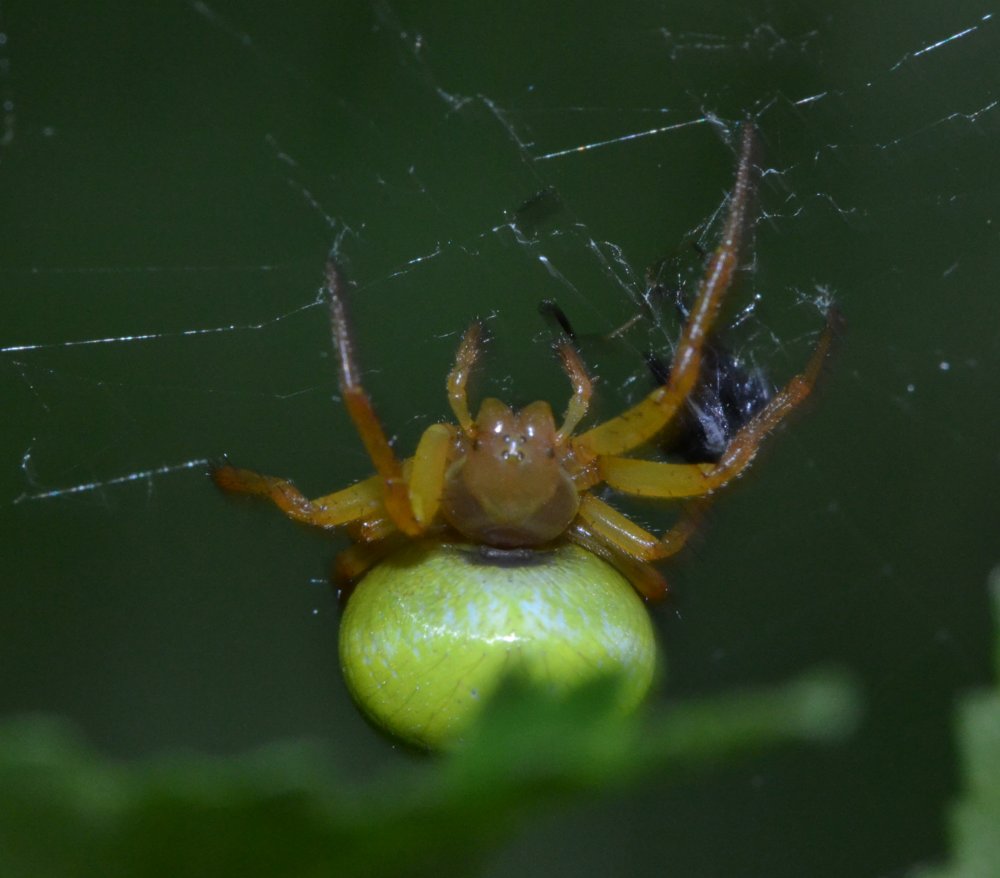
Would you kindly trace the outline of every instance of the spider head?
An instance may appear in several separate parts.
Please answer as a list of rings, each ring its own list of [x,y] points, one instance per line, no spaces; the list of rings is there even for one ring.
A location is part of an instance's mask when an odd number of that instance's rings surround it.
[[[498,400],[490,398],[483,401],[470,435],[461,437],[462,448],[446,476],[442,510],[453,527],[474,541],[505,548],[533,546],[549,542],[564,532],[576,514],[579,501],[576,489],[561,464],[559,442],[554,418],[548,403],[538,401],[517,412]]]
[[[533,468],[541,467],[546,468],[555,456],[556,428],[549,404],[538,401],[517,412],[497,399],[487,398],[482,403],[475,424],[475,434],[470,451],[483,465],[494,466],[508,478],[522,476]]]

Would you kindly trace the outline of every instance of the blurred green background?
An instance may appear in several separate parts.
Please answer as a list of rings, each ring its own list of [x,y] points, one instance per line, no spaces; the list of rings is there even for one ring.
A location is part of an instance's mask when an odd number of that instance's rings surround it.
[[[480,874],[892,876],[945,853],[944,808],[958,786],[949,713],[958,691],[988,678],[987,574],[998,560],[1000,310],[997,305],[1000,102],[1000,26],[987,4],[726,2],[704,7],[674,4],[214,3],[34,2],[0,2],[0,291],[0,399],[0,537],[5,564],[0,592],[0,713],[50,712],[68,717],[100,752],[119,758],[182,750],[224,755],[287,738],[319,737],[347,776],[358,781],[413,761],[364,725],[345,693],[336,662],[337,601],[325,578],[339,542],[295,526],[264,505],[233,503],[210,487],[199,460],[220,457],[295,480],[308,494],[324,493],[369,473],[367,460],[337,402],[325,308],[317,301],[325,256],[335,242],[359,288],[353,309],[369,388],[389,429],[408,450],[428,424],[447,415],[443,383],[459,334],[474,315],[486,318],[494,339],[476,391],[560,405],[568,393],[535,305],[556,297],[584,335],[597,337],[635,314],[645,266],[674,255],[689,275],[692,248],[723,202],[735,160],[724,130],[750,112],[760,127],[760,189],[752,268],[732,297],[730,319],[756,299],[754,314],[731,334],[732,344],[782,382],[804,363],[822,320],[815,305],[832,295],[848,325],[816,401],[768,444],[751,473],[717,503],[702,539],[668,568],[676,596],[653,611],[671,671],[655,698],[663,704],[789,678],[816,664],[839,663],[862,680],[868,713],[856,737],[832,751],[795,750],[669,787],[659,781],[535,818],[484,860]],[[617,346],[589,345],[605,415],[644,391],[642,352],[655,331]],[[527,239],[511,229],[510,212],[551,186],[562,207]],[[668,510],[634,508],[650,527],[670,522]]]

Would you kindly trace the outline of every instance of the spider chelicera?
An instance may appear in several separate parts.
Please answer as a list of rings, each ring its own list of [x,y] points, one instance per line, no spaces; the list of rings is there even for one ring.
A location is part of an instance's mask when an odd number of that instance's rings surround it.
[[[470,543],[498,556],[525,553],[570,541],[613,564],[648,600],[663,597],[668,586],[653,564],[679,551],[695,527],[697,503],[739,475],[752,460],[763,438],[810,393],[829,349],[832,331],[829,321],[807,365],[733,434],[725,449],[712,462],[676,463],[627,456],[658,437],[680,414],[698,383],[721,302],[736,272],[751,186],[753,130],[749,123],[743,129],[736,177],[719,243],[708,258],[667,374],[652,392],[618,416],[577,433],[588,409],[592,383],[573,345],[565,337],[555,345],[573,389],[562,424],[557,424],[549,404],[540,400],[516,411],[493,397],[485,399],[473,419],[465,390],[480,349],[481,326],[476,322],[465,332],[445,386],[455,423],[436,423],[425,430],[412,457],[398,458],[363,386],[347,315],[349,286],[335,260],[328,263],[326,275],[333,337],[338,354],[339,382],[343,400],[377,474],[335,493],[309,500],[289,481],[224,464],[213,471],[213,479],[223,490],[266,496],[293,519],[323,528],[345,528],[355,542],[337,558],[336,577],[342,585],[355,581],[402,542],[419,539]],[[670,530],[659,536],[644,530],[593,492],[602,485],[630,496],[694,501]]]

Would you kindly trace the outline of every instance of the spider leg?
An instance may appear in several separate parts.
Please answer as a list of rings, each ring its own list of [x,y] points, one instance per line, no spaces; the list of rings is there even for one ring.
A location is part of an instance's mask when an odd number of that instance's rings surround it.
[[[693,497],[710,493],[736,477],[753,459],[762,441],[786,416],[806,399],[814,386],[830,349],[834,329],[839,320],[839,314],[831,309],[826,326],[805,370],[791,379],[750,422],[738,431],[716,464],[675,464],[617,457],[600,458],[599,465],[603,480],[614,489],[634,495],[664,498]]]
[[[556,444],[561,444],[570,436],[587,413],[592,392],[592,383],[581,357],[568,338],[563,338],[556,345],[564,370],[569,378],[574,392],[569,401],[563,423],[556,434]]]
[[[695,531],[700,520],[700,504],[691,504],[674,526],[660,537],[655,536],[609,505],[591,495],[585,495],[581,501],[579,517],[593,536],[635,560],[647,563],[665,558],[677,553]]]
[[[424,431],[414,457],[402,461],[402,472],[408,486],[409,503],[424,536],[433,523],[439,509],[448,459],[455,433],[454,428],[446,424],[435,424]],[[394,520],[386,514],[384,504],[372,509],[370,514],[360,517],[348,524],[349,533],[355,542],[373,542],[383,540],[399,530]],[[377,476],[368,480],[378,488],[382,484]]]
[[[456,355],[455,362],[447,380],[448,399],[459,426],[466,435],[472,435],[474,423],[469,411],[467,396],[467,385],[470,373],[478,357],[482,328],[480,323],[475,322],[466,330]]]
[[[345,295],[347,284],[335,262],[327,262],[327,286],[330,302],[331,330],[338,354],[339,382],[343,401],[370,458],[383,484],[385,508],[398,528],[409,535],[419,535],[422,530],[410,506],[407,485],[403,475],[402,463],[395,454],[378,419],[371,401],[362,385],[348,319]]]
[[[592,383],[590,377],[576,346],[576,334],[568,317],[554,300],[544,300],[539,305],[539,312],[547,319],[559,327],[560,336],[553,344],[573,388],[573,394],[568,404],[563,423],[557,433],[557,444],[562,444],[570,436],[587,413],[592,392]]]
[[[619,457],[602,457],[599,461],[599,470],[602,481],[615,490],[637,496],[665,499],[677,499],[704,495],[713,490],[708,481],[717,467],[713,464],[687,464]]]
[[[292,519],[323,528],[331,528],[367,519],[376,519],[385,515],[380,476],[372,477],[340,491],[310,501],[290,481],[227,465],[214,468],[211,475],[217,486],[229,492],[250,494],[267,498]]]
[[[373,544],[384,540],[391,536],[400,532],[391,519],[384,515],[361,519],[346,524],[345,528],[353,543],[358,544]]]
[[[403,535],[396,531],[396,537],[370,543],[361,543],[353,545],[339,553],[334,561],[332,578],[340,593],[342,599],[348,597],[354,586],[370,568],[382,560],[398,548]]]
[[[711,256],[699,285],[696,297],[678,343],[668,379],[640,402],[620,415],[597,426],[573,439],[573,449],[593,455],[616,455],[624,453],[648,441],[670,421],[696,384],[698,378],[705,339],[717,317],[721,303],[737,267],[747,205],[751,190],[753,127],[749,121],[743,127],[736,178],[720,242]]]
[[[622,574],[642,596],[651,601],[658,601],[664,598],[668,592],[668,585],[665,579],[654,566],[634,559],[592,533],[584,522],[578,519],[566,533],[568,539],[610,564]]]
[[[409,501],[415,518],[422,528],[427,528],[434,521],[440,505],[449,457],[455,436],[455,428],[446,424],[436,424],[427,428],[423,434],[408,469]]]

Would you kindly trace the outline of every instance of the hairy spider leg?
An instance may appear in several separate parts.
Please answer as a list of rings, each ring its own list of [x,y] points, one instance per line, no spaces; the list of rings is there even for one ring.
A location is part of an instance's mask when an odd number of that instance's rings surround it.
[[[307,499],[292,482],[281,478],[263,475],[226,464],[214,469],[211,474],[217,486],[229,492],[251,494],[269,499],[291,519],[323,528],[337,527],[356,521],[384,517],[386,513],[382,495],[382,482],[380,476],[374,476],[340,491],[311,500]]]
[[[703,344],[716,318],[737,265],[751,186],[753,127],[749,121],[744,123],[735,183],[720,241],[709,260],[688,318],[679,340],[667,382],[654,390],[643,400],[617,417],[611,419],[574,438],[572,442],[574,449],[589,455],[620,455],[652,439],[674,416],[697,382],[699,375]]]
[[[423,530],[410,507],[407,484],[403,474],[402,463],[393,450],[376,414],[372,403],[362,384],[348,318],[346,302],[347,283],[343,277],[337,264],[331,259],[326,265],[332,335],[338,355],[339,383],[343,401],[368,454],[383,484],[385,506],[393,521],[400,530],[412,536],[419,535]]]
[[[840,319],[839,313],[832,309],[828,313],[827,323],[804,371],[794,376],[769,402],[760,412],[737,433],[718,462],[714,464],[677,464],[618,457],[604,457],[599,460],[600,473],[609,487],[632,495],[661,498],[679,498],[705,495],[719,488],[737,476],[751,462],[764,438],[793,410],[807,398],[814,386],[830,349],[835,328]]]
[[[467,386],[470,374],[478,358],[482,331],[481,324],[477,321],[470,325],[463,336],[447,381],[448,400],[460,428],[466,435],[471,437],[474,431],[474,422],[469,410],[467,394]]]
[[[578,352],[569,340],[564,338],[555,345],[561,360],[563,368],[570,380],[574,392],[569,401],[563,422],[556,435],[556,443],[561,446],[570,436],[587,413],[592,392],[592,383],[585,366]]]

